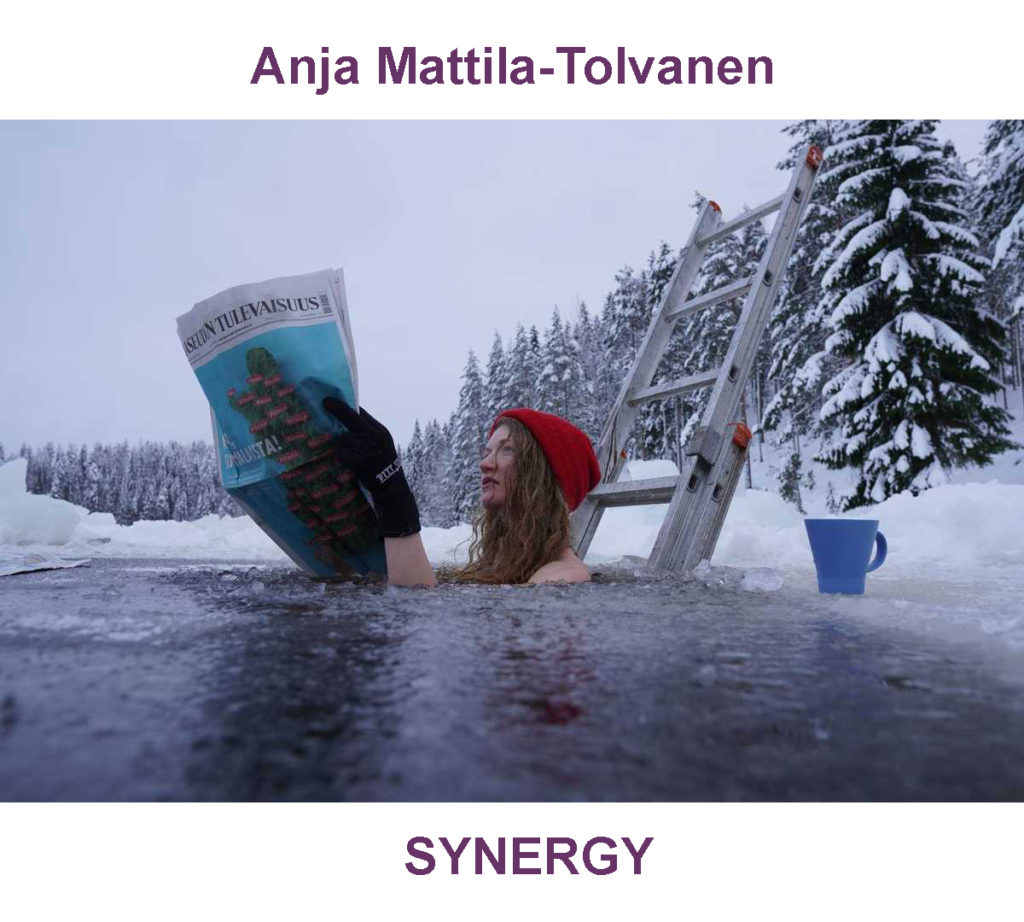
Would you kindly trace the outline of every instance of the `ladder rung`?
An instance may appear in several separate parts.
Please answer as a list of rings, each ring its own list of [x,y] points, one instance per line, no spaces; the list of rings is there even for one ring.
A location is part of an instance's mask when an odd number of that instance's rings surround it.
[[[723,302],[731,300],[744,294],[749,290],[754,280],[754,276],[749,276],[735,281],[713,291],[687,301],[673,310],[664,312],[666,321],[673,321],[700,310],[712,307]]]
[[[627,403],[632,406],[657,399],[696,390],[713,385],[716,381],[719,373],[719,369],[715,369],[684,378],[642,389],[629,397]]]
[[[723,239],[748,224],[780,209],[786,198],[786,192],[755,208],[743,213],[733,220],[722,224],[712,233],[696,241],[696,246],[700,248]]]
[[[671,501],[678,479],[678,475],[634,481],[619,482],[608,484],[599,484],[587,495],[596,499],[602,506],[609,507],[666,503]]]

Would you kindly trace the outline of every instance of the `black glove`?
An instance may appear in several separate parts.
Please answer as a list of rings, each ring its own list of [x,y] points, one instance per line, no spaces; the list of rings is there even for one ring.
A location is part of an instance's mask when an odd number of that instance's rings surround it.
[[[341,463],[352,470],[371,495],[383,537],[402,537],[418,533],[421,527],[416,503],[403,471],[392,436],[386,428],[362,408],[358,414],[346,402],[327,396],[322,402],[323,408],[342,423],[348,431],[336,438],[337,456]]]

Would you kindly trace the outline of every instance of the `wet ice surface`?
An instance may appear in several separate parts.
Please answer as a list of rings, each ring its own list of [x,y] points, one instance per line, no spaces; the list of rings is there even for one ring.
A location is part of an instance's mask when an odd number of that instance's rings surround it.
[[[607,569],[589,586],[499,588],[452,586],[430,591],[313,582],[291,568],[107,559],[86,568],[8,577],[0,587],[0,800],[860,800],[1020,799],[1024,794],[1024,656],[1015,619],[1004,610],[964,615],[974,591],[970,585],[874,581],[866,598],[818,597],[807,574],[713,568],[690,580],[638,578],[628,570]]]

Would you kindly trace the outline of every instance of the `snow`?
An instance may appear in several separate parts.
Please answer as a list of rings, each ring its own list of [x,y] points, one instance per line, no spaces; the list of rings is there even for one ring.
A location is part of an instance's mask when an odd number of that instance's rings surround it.
[[[908,381],[902,371],[898,370],[890,377],[889,388],[893,390],[905,390],[908,386]]]
[[[893,156],[902,166],[921,157],[922,153],[921,148],[915,145],[902,145],[891,148]]]
[[[865,358],[872,370],[879,370],[881,366],[897,362],[903,358],[904,349],[893,334],[891,324],[885,324],[870,341],[865,351]]]
[[[863,377],[864,365],[855,365],[842,370],[826,385],[826,394],[830,389],[835,391],[825,402],[820,412],[821,419],[827,419],[831,416],[850,403],[858,399],[860,394]]]
[[[829,318],[829,325],[834,328],[839,327],[843,320],[850,316],[861,312],[869,303],[877,288],[877,281],[873,280],[854,288],[847,292],[839,302]]]
[[[943,253],[924,254],[921,258],[937,262],[940,274],[945,277],[953,275],[963,280],[977,284],[983,284],[985,280],[982,274],[958,258]]]
[[[61,500],[27,493],[25,487],[27,460],[20,458],[0,465],[0,545],[35,548],[55,548],[93,556],[139,556],[244,559],[255,558],[284,559],[284,555],[248,517],[233,518],[209,515],[192,522],[156,521],[139,521],[130,526],[119,526],[110,513],[89,513],[87,509]]]
[[[900,187],[896,187],[891,190],[887,211],[887,219],[894,222],[909,206],[910,200],[906,193]]]
[[[889,281],[892,289],[902,292],[910,291],[913,287],[913,282],[909,266],[906,260],[903,250],[898,248],[887,253],[883,259],[880,271],[880,278],[884,281]]]
[[[852,195],[858,192],[865,186],[869,184],[875,179],[884,176],[886,171],[881,168],[865,170],[850,177],[843,181],[837,188],[837,196],[843,196]]]
[[[855,134],[844,140],[840,140],[830,145],[825,152],[825,161],[833,161],[841,155],[862,148],[867,148],[884,140],[884,135]]]
[[[17,545],[37,543],[51,545],[62,545],[68,543],[86,510],[63,501],[26,493],[25,486],[27,460],[19,458],[0,466],[0,545]]]
[[[825,273],[822,280],[822,287],[826,289],[832,286],[834,280],[846,267],[854,255],[873,246],[884,237],[887,230],[887,222],[883,220],[877,220],[866,227],[858,231],[845,246],[842,252]]]
[[[927,431],[914,423],[911,438],[911,450],[914,457],[921,459],[929,458],[933,456],[934,450],[931,437]]]
[[[931,341],[958,354],[970,357],[972,367],[984,370],[989,370],[989,363],[972,348],[963,337],[947,324],[937,318],[923,315],[915,311],[908,311],[899,315],[893,323],[894,329],[902,336],[914,336]],[[882,331],[888,330],[888,325]]]
[[[1014,242],[1019,239],[1024,240],[1024,205],[1012,217],[997,239],[993,261],[993,266],[997,266],[1006,256]]]
[[[942,221],[936,221],[931,224],[936,230],[960,242],[977,249],[981,248],[982,244],[978,237],[966,229],[957,225]],[[981,278],[979,274],[974,274]]]
[[[927,318],[915,311],[909,311],[900,315],[893,323],[897,331],[902,335],[914,336],[932,341],[936,339],[934,326],[929,322],[932,318]]]

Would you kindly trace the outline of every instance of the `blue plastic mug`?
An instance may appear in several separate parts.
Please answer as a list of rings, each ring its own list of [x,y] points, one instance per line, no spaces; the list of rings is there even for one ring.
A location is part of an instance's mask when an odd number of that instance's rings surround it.
[[[883,565],[887,552],[887,543],[884,535],[878,530],[879,520],[855,519],[809,519],[805,523],[817,573],[819,591],[823,593],[863,594],[865,589],[865,575]],[[869,563],[871,552],[877,546],[877,551],[874,560]]]

